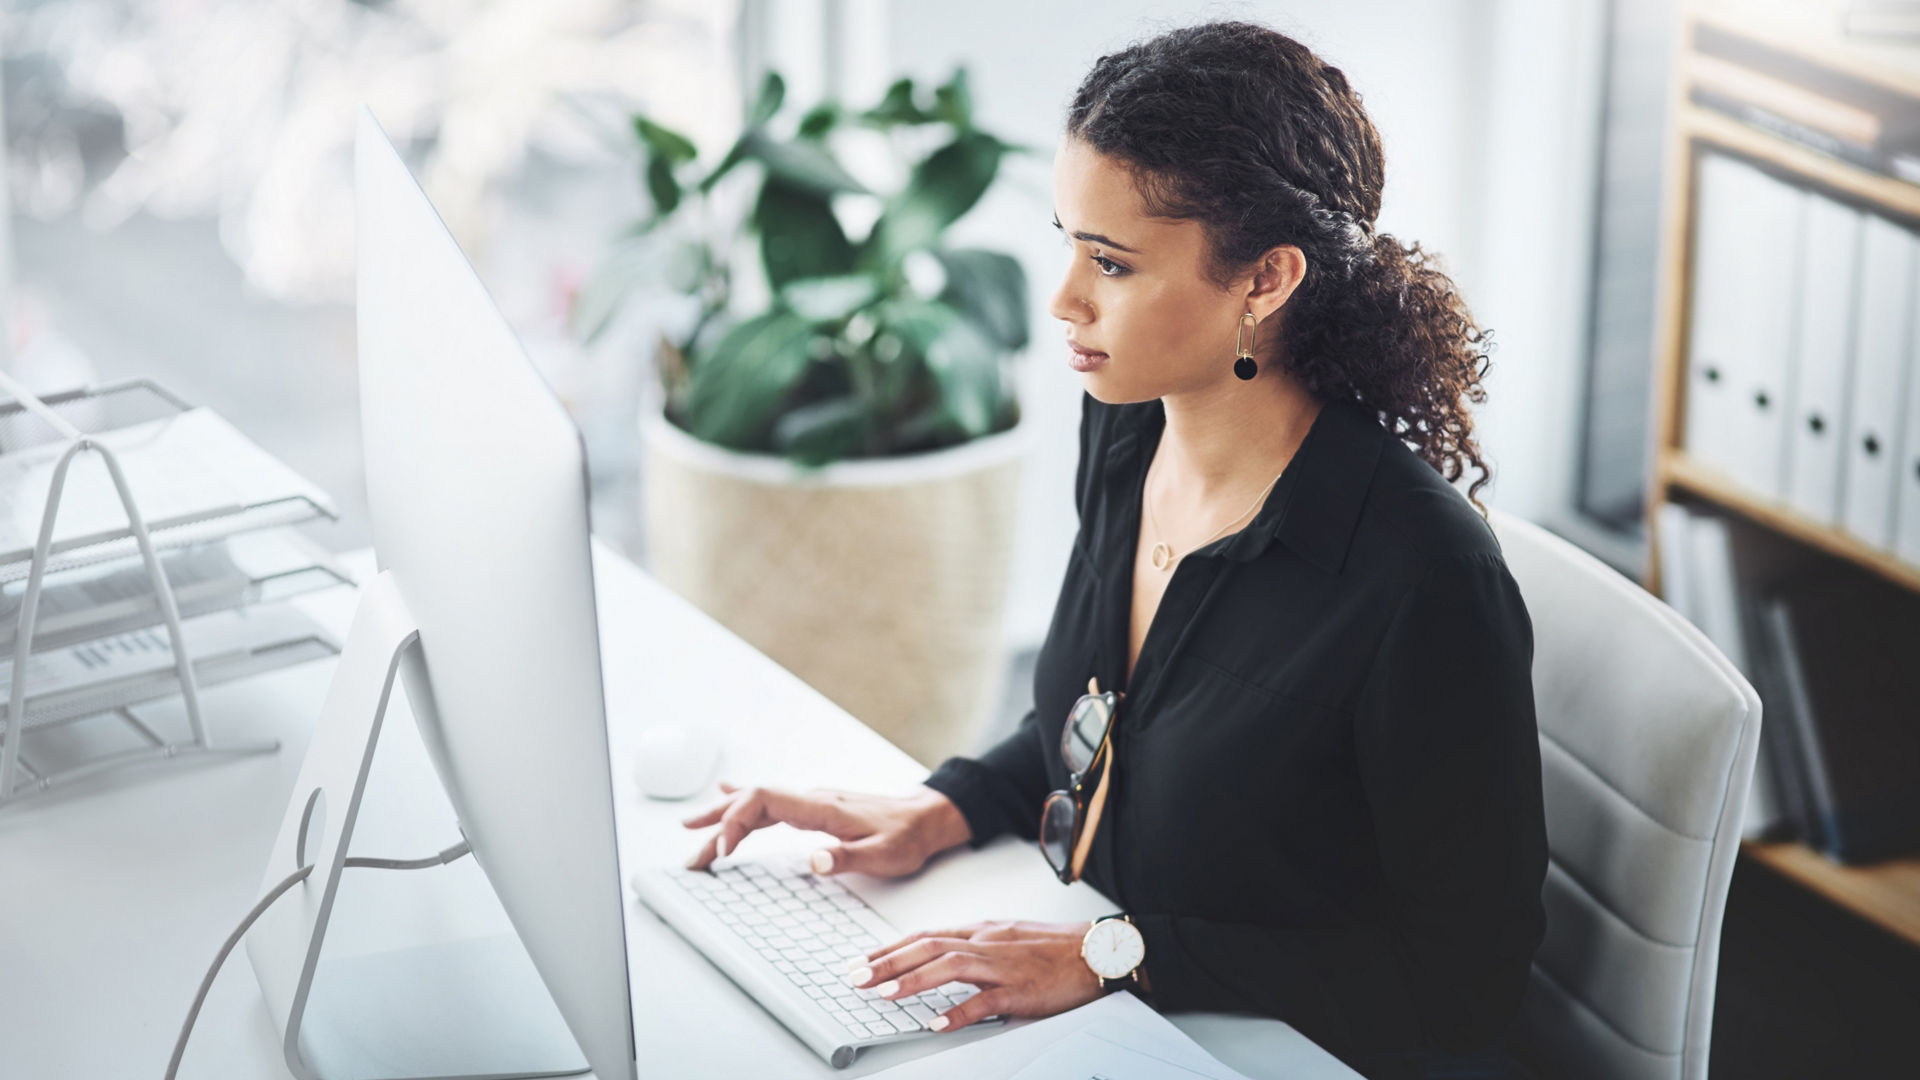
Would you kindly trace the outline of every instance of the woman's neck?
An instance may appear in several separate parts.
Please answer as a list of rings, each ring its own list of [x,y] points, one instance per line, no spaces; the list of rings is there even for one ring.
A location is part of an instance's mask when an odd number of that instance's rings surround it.
[[[1205,390],[1162,397],[1166,423],[1154,463],[1161,477],[1156,486],[1171,500],[1196,508],[1224,500],[1250,497],[1288,466],[1323,405],[1284,372],[1274,371],[1245,384],[1224,383]]]

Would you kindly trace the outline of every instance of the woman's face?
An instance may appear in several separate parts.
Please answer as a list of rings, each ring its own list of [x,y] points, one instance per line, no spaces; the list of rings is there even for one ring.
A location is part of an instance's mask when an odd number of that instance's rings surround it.
[[[1055,223],[1072,252],[1063,280],[1049,301],[1049,313],[1067,323],[1066,337],[1076,345],[1105,355],[1082,358],[1068,348],[1061,358],[1083,373],[1088,392],[1106,404],[1130,403],[1199,390],[1232,381],[1240,314],[1250,310],[1261,320],[1260,339],[1278,322],[1264,318],[1279,307],[1295,282],[1283,271],[1256,275],[1227,291],[1211,283],[1205,270],[1206,239],[1200,223],[1149,218],[1123,166],[1077,139],[1068,137],[1054,163]],[[1271,357],[1270,342],[1259,340],[1256,358]]]

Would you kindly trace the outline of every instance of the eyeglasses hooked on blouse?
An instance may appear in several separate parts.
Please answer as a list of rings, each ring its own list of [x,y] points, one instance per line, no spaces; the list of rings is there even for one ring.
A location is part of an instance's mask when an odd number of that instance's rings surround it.
[[[1063,884],[1078,881],[1097,828],[1108,789],[1111,767],[1110,738],[1122,691],[1100,692],[1097,677],[1089,679],[1088,692],[1073,703],[1062,731],[1061,752],[1069,773],[1067,788],[1051,792],[1044,803],[1039,831],[1039,843],[1044,856]],[[1086,787],[1097,766],[1100,775],[1087,804]]]

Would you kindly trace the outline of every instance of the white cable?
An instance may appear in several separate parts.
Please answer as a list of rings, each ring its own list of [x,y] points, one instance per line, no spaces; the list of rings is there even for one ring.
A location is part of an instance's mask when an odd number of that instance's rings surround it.
[[[294,872],[280,882],[252,908],[222,945],[201,983],[183,1024],[165,1075],[166,1080],[176,1080],[190,1033],[218,972],[231,952],[255,921],[282,895],[311,874],[313,867],[309,865]],[[432,856],[409,860],[349,857],[344,862],[345,867],[402,870],[422,869],[449,863],[471,852],[470,846],[465,840]]]

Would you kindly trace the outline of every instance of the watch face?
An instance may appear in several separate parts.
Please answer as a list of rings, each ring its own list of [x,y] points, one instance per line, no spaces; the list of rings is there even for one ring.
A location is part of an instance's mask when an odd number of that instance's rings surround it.
[[[1125,976],[1144,960],[1144,942],[1137,928],[1130,923],[1119,919],[1109,919],[1095,925],[1084,940],[1083,955],[1090,968],[1102,978],[1115,979]]]

